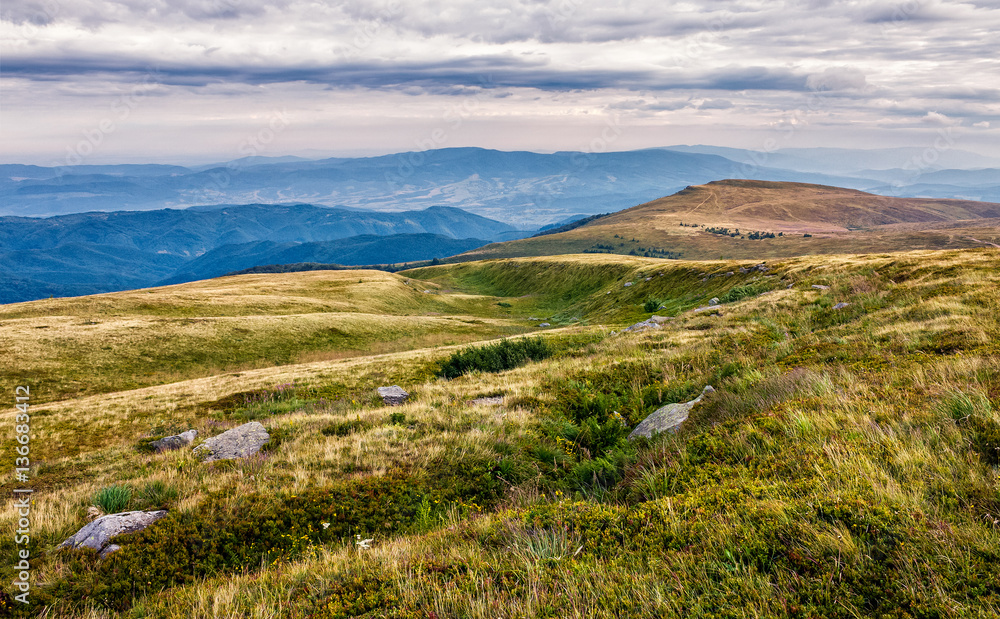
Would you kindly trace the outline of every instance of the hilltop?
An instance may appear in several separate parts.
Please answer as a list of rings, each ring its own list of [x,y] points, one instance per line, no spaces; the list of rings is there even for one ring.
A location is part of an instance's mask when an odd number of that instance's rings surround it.
[[[588,252],[602,252],[693,259],[725,257],[747,259],[830,253],[897,251],[991,246],[1000,243],[1000,204],[974,201],[887,197],[844,188],[810,184],[748,180],[725,180],[689,187],[674,194],[597,219],[564,232],[482,247],[458,256],[459,260]],[[750,238],[755,232],[767,238]]]
[[[684,261],[610,255],[572,255],[447,264],[397,273],[336,271],[246,275],[147,290],[10,305],[0,317],[7,389],[26,381],[32,385],[32,549],[33,607],[17,610],[30,616],[203,618],[273,612],[296,618],[471,616],[715,617],[995,616],[1000,608],[1000,495],[997,474],[1000,434],[1000,255],[992,249],[864,255],[805,256],[771,261]],[[261,423],[271,438],[258,456],[205,465],[187,449],[154,454],[147,443],[160,436],[196,428],[199,441],[252,420]],[[122,549],[99,560],[92,551],[55,549],[85,524],[92,503],[122,509],[168,509],[168,515],[142,532],[116,538]],[[537,359],[502,371],[476,369],[450,380],[439,376],[440,367],[472,340],[533,331],[543,338]],[[709,384],[716,388],[675,433],[628,441],[633,427],[664,404],[691,400]],[[403,406],[387,407],[374,388],[394,383],[412,394]],[[623,331],[653,312],[663,317],[644,331]],[[4,466],[13,466],[13,437],[2,438]],[[10,530],[19,516],[8,502],[0,521]],[[12,555],[11,536],[0,540],[0,552]],[[5,562],[0,578],[17,578]],[[62,375],[77,381],[54,389]],[[13,408],[0,418],[13,425]]]

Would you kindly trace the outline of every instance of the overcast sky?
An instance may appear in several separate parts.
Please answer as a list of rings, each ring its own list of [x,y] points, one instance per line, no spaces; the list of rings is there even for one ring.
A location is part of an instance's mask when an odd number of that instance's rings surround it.
[[[3,0],[0,63],[0,160],[54,165],[117,161],[200,162],[251,155],[351,155],[470,145],[512,150],[619,150],[676,144],[711,144],[759,149],[818,146],[865,147],[941,145],[1000,157],[1000,0],[867,2],[748,0],[664,1],[546,0],[349,0],[342,2],[289,0]]]

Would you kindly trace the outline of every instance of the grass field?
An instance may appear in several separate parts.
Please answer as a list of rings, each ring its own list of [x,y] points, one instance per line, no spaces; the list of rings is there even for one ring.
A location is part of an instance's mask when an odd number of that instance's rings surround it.
[[[451,260],[472,260],[524,256],[540,256],[592,252],[661,257],[677,257],[696,260],[719,258],[757,260],[805,255],[993,247],[1000,246],[1000,205],[985,202],[884,197],[853,190],[809,184],[727,180],[689,187],[681,192],[604,217],[567,232],[490,245],[466,253]],[[773,233],[775,238],[749,238],[754,232]],[[714,233],[708,229],[740,231],[736,236]]]
[[[34,607],[17,612],[49,617],[992,617],[1000,613],[1000,264],[997,250],[974,250],[804,257],[771,261],[767,272],[740,273],[755,262],[688,262],[602,255],[565,256],[437,266],[395,275],[345,272],[227,278],[197,285],[4,307],[4,337],[31,323],[65,331],[46,343],[53,374],[88,371],[86,354],[60,355],[61,350],[101,341],[124,352],[137,346],[131,326],[162,318],[183,346],[218,347],[229,319],[281,340],[309,324],[342,324],[363,334],[371,321],[399,330],[393,338],[372,339],[364,346],[386,346],[385,354],[295,362],[305,355],[348,355],[362,346],[288,344],[295,351],[276,363],[262,354],[246,369],[216,373],[220,363],[181,367],[181,381],[132,389],[107,369],[102,389],[39,404],[32,415]],[[106,560],[53,548],[82,525],[97,492],[127,485],[130,509],[168,507],[172,514],[145,532],[121,538],[123,549]],[[437,366],[468,339],[538,329],[529,317],[553,323],[543,332],[552,356],[502,373],[474,372],[450,381],[436,376]],[[153,455],[140,448],[150,438],[194,427],[202,438],[255,419],[273,434],[264,456],[203,466],[185,450]],[[629,443],[627,432],[659,405],[692,398],[708,383],[717,388],[677,434]],[[650,299],[671,321],[647,332],[612,334],[646,316]],[[387,409],[373,393],[382,384],[400,384],[414,395],[406,405]],[[2,526],[12,530],[17,514],[9,504],[0,515]],[[206,319],[194,334],[185,340],[183,321]],[[694,311],[714,296],[723,301],[711,311]],[[472,404],[485,396],[502,396],[502,404]],[[0,553],[12,557],[12,539],[3,538]],[[416,323],[430,346],[405,329]],[[146,344],[165,359],[165,343]]]

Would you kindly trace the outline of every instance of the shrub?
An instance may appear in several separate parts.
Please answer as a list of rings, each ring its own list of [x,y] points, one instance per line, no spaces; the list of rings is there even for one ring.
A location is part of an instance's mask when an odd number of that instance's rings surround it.
[[[650,298],[645,302],[643,307],[645,312],[649,313],[653,313],[660,307],[661,303],[659,300],[654,299]]]
[[[541,337],[515,339],[506,339],[489,345],[468,347],[455,353],[442,363],[438,375],[448,378],[454,378],[472,371],[499,372],[517,367],[529,361],[538,361],[551,355],[551,349]]]
[[[102,509],[105,513],[110,514],[125,511],[132,499],[132,488],[122,485],[113,485],[101,489],[96,492],[93,499],[93,503]]]
[[[176,501],[179,494],[177,489],[160,480],[156,480],[147,483],[139,493],[138,499],[139,505],[142,509],[164,509],[173,505]]]

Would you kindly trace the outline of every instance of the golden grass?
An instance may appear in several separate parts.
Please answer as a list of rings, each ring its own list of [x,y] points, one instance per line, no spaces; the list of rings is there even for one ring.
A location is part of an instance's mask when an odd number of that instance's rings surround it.
[[[222,488],[234,489],[228,496],[299,491],[353,476],[379,475],[401,465],[419,470],[445,456],[484,452],[499,439],[512,444],[535,440],[540,414],[528,401],[554,404],[549,381],[633,361],[660,367],[664,386],[709,373],[724,362],[746,369],[720,387],[736,407],[742,401],[762,402],[762,408],[732,419],[715,409],[693,414],[690,430],[650,448],[650,462],[642,472],[661,526],[684,534],[709,524],[712,530],[696,553],[664,553],[648,561],[588,555],[566,560],[566,572],[549,569],[517,522],[523,509],[561,500],[529,484],[509,490],[504,511],[470,520],[453,519],[430,534],[381,539],[367,552],[349,545],[315,549],[316,556],[213,579],[169,592],[169,600],[143,599],[133,613],[161,617],[301,617],[284,609],[306,589],[321,595],[354,574],[374,574],[391,582],[403,601],[445,617],[531,617],[558,605],[562,616],[613,617],[616,600],[631,599],[648,614],[700,616],[711,612],[718,593],[698,584],[724,582],[742,597],[734,616],[782,615],[782,597],[797,588],[794,574],[766,575],[743,564],[722,568],[705,557],[736,546],[758,518],[792,522],[801,506],[860,494],[941,524],[936,546],[922,549],[956,561],[966,547],[1000,549],[1000,523],[937,503],[929,489],[958,484],[997,490],[997,470],[980,464],[955,420],[943,417],[935,403],[954,390],[985,393],[996,400],[1000,386],[1000,307],[995,292],[1000,284],[1000,256],[991,250],[794,258],[771,265],[773,275],[794,285],[720,307],[720,316],[685,311],[656,331],[609,336],[612,325],[556,329],[552,336],[592,333],[596,342],[573,353],[498,374],[472,374],[450,381],[431,377],[426,368],[457,346],[441,346],[469,316],[420,317],[444,334],[406,343],[431,347],[359,358],[326,360],[250,370],[44,404],[35,409],[33,447],[43,462],[36,470],[36,534],[52,545],[79,528],[94,491],[113,483],[165,482],[179,490],[177,509],[191,509]],[[729,419],[728,446],[750,463],[770,456],[757,437],[761,419],[781,419],[790,447],[818,455],[813,473],[824,482],[798,496],[763,493],[752,513],[697,513],[681,506],[710,495],[710,484],[682,496],[656,495],[690,454],[687,441]],[[135,451],[136,442],[156,428],[197,428],[203,438],[242,422],[222,415],[218,401],[229,395],[284,383],[314,389],[337,384],[339,397],[261,419],[287,437],[262,463],[201,467],[186,450],[146,456]],[[698,274],[732,268],[728,262],[690,263],[585,255],[517,261],[526,270],[616,268],[629,277],[655,269]],[[811,527],[796,547],[812,556],[839,556],[847,566],[871,551],[857,534],[837,523]],[[770,400],[762,396],[769,379],[805,366],[816,375],[810,391]],[[469,285],[475,264],[421,269],[419,276],[446,288]],[[414,397],[404,406],[387,409],[372,399],[374,385],[401,383]],[[465,565],[465,585],[449,588],[420,569],[419,565]],[[899,549],[901,575],[923,585],[936,582],[933,570]],[[617,272],[587,299],[594,315],[623,301],[605,290],[622,288]],[[66,563],[52,556],[37,571],[42,583],[66,574]],[[363,428],[340,437],[323,435],[326,425],[351,420],[364,422]],[[506,526],[507,544],[499,548],[480,545],[484,530]],[[516,588],[498,582],[493,567],[512,566],[522,578]],[[946,616],[989,616],[951,600]],[[473,397],[503,394],[502,406],[470,406]],[[441,293],[464,310],[475,293]],[[0,524],[11,525],[16,513],[5,505]],[[389,328],[397,317],[387,316],[372,329]],[[851,303],[846,311],[829,309],[838,300]],[[405,423],[389,423],[390,413],[402,413]],[[118,616],[92,608],[88,617]],[[8,424],[14,412],[5,410],[0,420]],[[56,320],[35,315],[18,321]]]

